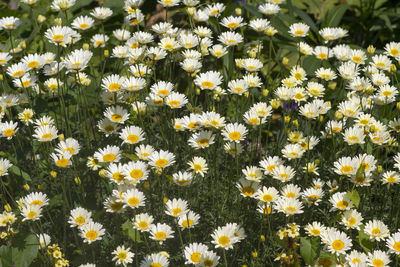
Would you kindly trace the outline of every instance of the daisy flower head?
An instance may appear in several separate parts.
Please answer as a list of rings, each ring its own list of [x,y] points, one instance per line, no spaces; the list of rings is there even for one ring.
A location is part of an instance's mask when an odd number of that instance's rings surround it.
[[[145,202],[146,198],[144,194],[137,189],[135,188],[128,190],[122,194],[123,200],[124,198],[124,203],[125,207],[128,207],[133,209],[145,206]]]
[[[158,168],[163,169],[175,163],[175,155],[168,151],[160,150],[161,151],[156,151],[152,153],[149,157],[149,165],[155,168]]]
[[[193,180],[193,174],[190,172],[183,172],[179,171],[179,172],[173,174],[172,176],[173,182],[179,186],[187,186],[191,184]]]
[[[111,16],[113,12],[112,11],[110,8],[104,7],[95,7],[90,13],[90,15],[94,17],[99,20],[104,20]]]
[[[369,238],[377,241],[384,240],[389,236],[389,230],[388,228],[382,221],[374,219],[375,220],[368,221],[365,225],[364,232],[371,237]]]
[[[121,158],[120,148],[116,146],[107,145],[107,147],[100,149],[96,152],[95,151],[94,157],[100,162],[107,162],[105,163],[112,162],[118,162]]]
[[[326,227],[321,224],[320,222],[314,221],[314,222],[307,224],[304,228],[306,232],[309,236],[319,236],[324,232],[326,231]]]
[[[231,47],[243,42],[243,37],[238,33],[230,31],[221,33],[218,39],[221,43],[229,47]]]
[[[34,221],[39,220],[42,215],[42,207],[38,205],[23,205],[21,210],[21,214],[23,217],[22,221]]]
[[[245,126],[239,123],[231,123],[226,125],[222,132],[222,136],[223,135],[225,140],[228,141],[238,143],[244,140],[248,132],[248,131]]]
[[[236,79],[238,80],[233,80],[229,81],[228,85],[228,89],[232,94],[241,95],[242,95],[248,91],[248,88],[249,86],[245,79]]]
[[[397,255],[400,255],[400,232],[397,232],[393,234],[386,240],[386,245],[390,252]]]
[[[235,30],[247,24],[245,23],[243,23],[243,18],[239,16],[240,17],[228,16],[230,17],[225,17],[221,20],[220,24],[225,27],[231,30]]]
[[[255,198],[264,203],[267,204],[273,203],[277,201],[279,197],[279,192],[273,187],[267,187],[263,186],[263,187],[258,189],[255,195]]]
[[[164,254],[160,253],[154,253],[150,255],[147,255],[140,263],[140,267],[165,267],[169,266],[169,261],[167,257]]]
[[[388,267],[391,262],[390,257],[386,252],[380,250],[376,250],[371,253],[370,251],[368,254],[368,261],[367,259],[368,266],[379,267]]]
[[[65,168],[72,165],[72,163],[71,159],[72,155],[69,151],[66,151],[62,153],[53,153],[50,155],[54,162],[56,166],[61,168]]]
[[[38,126],[35,130],[33,136],[34,137],[40,142],[50,142],[58,137],[58,131],[56,127],[52,125],[44,125],[42,126]]]
[[[109,76],[104,78],[103,77],[102,84],[103,85],[101,85],[103,89],[114,93],[114,92],[118,92],[122,88],[122,84],[124,83],[125,78],[123,77],[121,77],[117,74],[113,74]]]
[[[150,145],[146,145],[142,144],[135,148],[135,155],[139,157],[138,158],[142,160],[147,161],[152,153],[155,151],[153,147]]]
[[[3,176],[9,175],[8,174],[8,169],[12,166],[13,166],[9,160],[4,158],[0,158],[0,177]]]
[[[142,129],[140,127],[136,126],[128,126],[124,128],[123,128],[120,133],[119,136],[123,141],[123,143],[132,144],[136,144],[145,140],[144,133]]]
[[[214,143],[215,135],[210,131],[199,131],[201,132],[193,133],[192,135],[188,141],[190,146],[196,149],[203,149],[208,147]]]
[[[170,238],[173,238],[174,231],[172,229],[169,225],[162,223],[158,223],[154,225],[153,224],[150,230],[150,238],[160,243],[161,244]]]
[[[165,203],[165,209],[166,207],[165,213],[168,215],[175,217],[179,217],[185,214],[189,211],[187,201],[186,201],[182,199],[178,199],[174,198],[175,199],[169,200]]]
[[[0,29],[10,30],[14,30],[15,29],[22,23],[20,19],[16,17],[12,16],[8,16],[10,17],[4,17],[0,19]]]
[[[118,265],[128,266],[126,265],[133,262],[134,253],[131,252],[129,247],[125,248],[125,246],[121,245],[123,246],[119,246],[111,253],[114,255],[116,255],[111,259]]]
[[[101,240],[103,235],[105,234],[105,230],[101,224],[92,221],[86,224],[85,224],[79,228],[80,232],[80,236],[83,238],[83,242],[86,243],[90,244],[98,240]]]
[[[188,102],[188,100],[185,94],[180,93],[176,92],[172,92],[172,93],[168,95],[165,99],[165,101],[166,105],[170,107],[172,109],[176,109],[184,107]]]
[[[296,214],[300,214],[303,213],[303,205],[299,200],[292,198],[280,197],[275,203],[275,207],[278,211],[283,213],[287,216],[291,216]]]
[[[73,28],[84,31],[89,29],[93,26],[94,22],[94,21],[91,17],[85,16],[80,16],[76,18],[75,18],[71,24]]]
[[[222,3],[213,3],[215,4],[208,5],[206,9],[206,13],[207,12],[209,16],[214,17],[219,17],[225,9],[227,7]]]
[[[289,28],[289,33],[294,37],[306,37],[308,33],[310,27],[307,25],[303,23],[293,23]]]
[[[212,235],[211,234],[212,239],[211,243],[215,244],[215,248],[221,248],[226,250],[233,249],[233,245],[239,241],[237,236],[236,238],[235,233],[235,228],[231,226],[229,227],[219,227],[215,230],[214,231]]]
[[[191,161],[189,162],[188,163],[190,169],[196,174],[198,174],[204,177],[208,170],[208,165],[206,161],[203,157],[193,157]]]
[[[259,189],[259,184],[260,183],[251,181],[241,178],[237,184],[236,182],[236,186],[240,192],[242,197],[250,197],[254,198],[256,193]]]
[[[259,5],[258,10],[263,14],[269,16],[279,13],[280,9],[279,5],[275,3],[264,3],[266,4]]]
[[[330,200],[329,200],[333,207],[332,209],[335,210],[339,210],[343,211],[346,210],[350,210],[354,205],[352,201],[349,198],[346,192],[337,192],[331,196]]]
[[[180,216],[178,220],[178,224],[183,230],[188,228],[192,228],[198,224],[200,219],[200,215],[195,213],[195,212],[189,210],[188,212]]]
[[[54,26],[50,28],[45,32],[45,37],[47,38],[49,42],[54,44],[58,46],[62,46],[64,47],[72,42],[74,36],[73,35],[73,31],[70,27],[64,26]]]
[[[70,225],[70,227],[80,227],[90,222],[92,222],[92,217],[91,219],[92,213],[85,209],[81,207],[78,207],[70,211],[70,216],[68,222]]]
[[[1,136],[6,138],[9,140],[13,138],[18,130],[18,122],[8,121],[5,122],[0,122],[0,128]]]
[[[342,232],[335,230],[327,230],[322,236],[322,241],[326,246],[329,251],[330,252],[337,255],[345,254],[352,246],[352,240],[343,232]]]
[[[367,260],[368,258],[366,254],[365,253],[354,250],[353,250],[346,256],[346,260],[350,267],[358,267],[367,264]]]
[[[220,73],[216,71],[207,71],[209,72],[201,73],[195,77],[195,81],[194,79],[195,84],[203,90],[213,90],[222,83],[222,77]]]
[[[187,247],[186,245],[184,249],[184,253],[186,260],[185,264],[195,264],[195,265],[200,263],[202,259],[202,255],[207,251],[208,251],[208,247],[205,245],[201,243],[190,243]]]
[[[151,226],[152,227],[154,220],[153,216],[150,215],[146,213],[142,213],[135,215],[135,216],[132,221],[133,223],[133,227],[139,231],[142,232],[146,232],[150,231]]]
[[[357,211],[352,209],[350,210],[346,210],[343,214],[340,223],[346,227],[346,228],[355,229],[359,230],[363,219],[362,214]]]

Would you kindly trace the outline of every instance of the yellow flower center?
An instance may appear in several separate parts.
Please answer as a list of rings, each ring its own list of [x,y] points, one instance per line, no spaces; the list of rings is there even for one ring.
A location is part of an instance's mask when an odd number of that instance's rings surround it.
[[[316,236],[320,234],[320,230],[318,229],[313,229],[312,228],[311,233]]]
[[[130,173],[130,176],[135,179],[139,179],[143,177],[143,171],[139,169],[134,169],[136,170],[132,170]]]
[[[83,28],[87,28],[89,25],[87,23],[83,23],[79,25],[81,26],[79,27]]]
[[[69,161],[69,160],[65,158],[60,158],[62,159],[58,159],[56,162],[56,165],[60,167],[65,168],[67,165],[68,167]]]
[[[371,235],[376,235],[381,233],[381,230],[378,228],[374,228],[375,229],[372,229],[371,233],[373,234]]]
[[[117,256],[119,259],[125,260],[127,257],[127,253],[125,252],[119,252]]]
[[[270,195],[268,194],[264,194],[266,195],[263,195],[262,200],[263,198],[263,201],[267,202],[271,202],[273,199],[274,198]]]
[[[32,61],[28,63],[28,67],[31,68],[36,68],[34,67],[38,66],[39,62],[37,61]]]
[[[175,208],[172,210],[173,216],[177,217],[175,216],[178,216],[181,212],[182,210],[179,208]]]
[[[10,137],[16,132],[12,129],[7,129],[3,131],[3,132],[6,137]]]
[[[165,167],[168,163],[169,162],[165,159],[158,159],[155,163],[156,166],[159,167]]]
[[[125,176],[122,174],[120,173],[122,172],[117,172],[113,174],[112,173],[112,178],[117,181],[120,182],[124,180]]]
[[[344,247],[344,242],[340,240],[335,240],[334,242],[333,240],[332,247],[333,249],[337,251],[341,251]]]
[[[177,100],[172,100],[167,103],[173,108],[177,108],[180,104],[181,102]]]
[[[98,233],[96,231],[92,230],[89,231],[85,234],[86,238],[92,241],[96,239],[98,237]]]
[[[146,230],[148,227],[148,223],[145,221],[141,221],[138,225],[139,228],[143,230]]]
[[[337,207],[340,209],[346,209],[348,207],[349,203],[347,201],[343,200],[341,202],[340,200],[337,204]]]
[[[34,211],[29,211],[26,216],[28,217],[26,218],[32,219],[38,214]]]
[[[165,240],[166,238],[166,233],[164,232],[159,232],[155,233],[155,238],[158,240]]]
[[[397,242],[393,244],[393,249],[398,252],[400,252],[400,241]]]
[[[241,134],[240,132],[231,132],[230,134],[229,132],[229,137],[230,139],[235,141],[240,139],[242,135]]]
[[[246,187],[243,187],[242,189],[242,193],[246,196],[250,196],[254,195],[254,189],[250,186]]]
[[[107,154],[103,156],[103,161],[106,162],[110,162],[115,160],[116,158],[116,156],[114,154],[110,153],[111,154]]]
[[[195,252],[191,254],[190,257],[191,261],[195,263],[197,263],[201,261],[201,253],[197,252]]]
[[[188,219],[183,221],[182,222],[182,227],[187,228],[185,227],[192,226],[194,222],[194,221],[190,219]]]
[[[234,29],[238,28],[239,24],[234,22],[230,22],[232,23],[228,23],[227,25],[230,29]]]
[[[17,71],[14,73],[13,74],[14,77],[22,76],[24,73],[21,69],[20,71]]]
[[[42,140],[48,140],[54,137],[53,136],[51,133],[45,133],[47,134],[43,134],[41,137]]]
[[[227,236],[223,235],[224,236],[220,236],[218,239],[218,243],[223,247],[227,246],[230,242],[230,238]]]
[[[84,217],[80,216],[79,215],[76,219],[75,217],[75,222],[79,225],[81,225],[85,223],[85,221],[86,221]]]
[[[128,203],[132,206],[138,206],[139,204],[139,199],[135,197],[132,197],[128,199]]]
[[[349,173],[353,171],[353,167],[351,166],[343,166],[340,170],[341,173]]]
[[[110,91],[115,92],[113,91],[118,91],[120,89],[121,85],[116,83],[111,83],[108,87]]]
[[[211,89],[214,85],[212,82],[208,81],[203,81],[201,84],[201,86],[206,88]]]
[[[209,140],[205,138],[203,139],[202,139],[198,141],[197,140],[197,144],[203,147],[207,146],[209,144]]]
[[[39,200],[35,200],[31,202],[30,205],[36,205],[40,206],[44,203],[43,202]]]
[[[384,266],[384,262],[380,259],[374,259],[372,262],[373,266],[377,267],[381,267]]]

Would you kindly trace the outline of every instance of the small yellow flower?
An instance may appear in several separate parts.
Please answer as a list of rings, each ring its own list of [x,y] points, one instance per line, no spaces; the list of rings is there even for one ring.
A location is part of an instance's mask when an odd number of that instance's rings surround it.
[[[30,190],[30,186],[28,184],[26,184],[24,185],[23,186],[26,191],[28,191]]]
[[[56,178],[57,176],[57,172],[53,171],[51,171],[50,174],[52,178]]]

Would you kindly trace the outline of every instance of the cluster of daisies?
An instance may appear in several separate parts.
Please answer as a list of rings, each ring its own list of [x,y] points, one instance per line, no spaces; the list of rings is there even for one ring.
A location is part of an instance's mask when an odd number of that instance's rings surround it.
[[[11,153],[0,153],[0,180],[11,174],[23,177],[25,171],[40,184],[39,172],[45,169],[55,178],[58,172],[70,179],[84,163],[93,175],[100,176],[106,192],[99,201],[105,212],[90,210],[81,193],[75,200],[64,199],[69,217],[65,218],[75,239],[84,249],[112,239],[115,232],[107,222],[107,218],[125,218],[137,238],[143,238],[148,251],[131,242],[113,243],[111,255],[105,261],[124,266],[160,267],[174,266],[177,261],[196,266],[234,266],[238,247],[254,236],[255,229],[248,228],[237,213],[237,222],[218,221],[210,233],[202,231],[206,218],[189,196],[164,198],[164,203],[151,203],[153,180],[165,187],[177,187],[179,191],[208,190],[192,184],[209,182],[219,190],[236,187],[238,191],[228,191],[254,210],[239,209],[231,212],[255,212],[254,220],[267,218],[269,230],[265,233],[273,243],[275,231],[284,244],[277,255],[266,255],[284,264],[295,264],[302,238],[317,239],[322,252],[331,255],[332,265],[388,267],[400,253],[400,232],[382,218],[370,218],[365,207],[372,197],[367,195],[383,184],[391,191],[400,181],[400,155],[397,151],[400,126],[396,65],[400,60],[400,42],[389,42],[381,52],[371,46],[366,49],[353,48],[344,41],[350,32],[342,27],[325,27],[314,33],[324,44],[312,47],[309,43],[310,26],[302,22],[290,24],[285,32],[278,31],[272,18],[284,9],[283,0],[268,0],[252,12],[260,12],[258,18],[245,19],[240,9],[228,16],[225,3],[200,4],[200,0],[158,0],[168,15],[181,8],[188,19],[186,28],[178,27],[170,20],[149,24],[141,9],[144,0],[124,0],[123,11],[104,7],[95,7],[86,14],[68,18],[76,0],[53,0],[49,9],[61,15],[45,28],[46,17],[40,15],[31,27],[43,33],[43,41],[53,52],[27,53],[25,41],[16,43],[17,28],[22,27],[22,20],[13,16],[0,18],[0,30],[8,35],[8,48],[0,45],[0,66],[3,71],[0,101],[0,136]],[[50,217],[52,192],[39,192],[30,192],[14,202],[19,209],[14,212],[8,203],[0,217],[1,240],[8,240],[18,233],[19,223],[38,225]],[[279,63],[284,69],[275,82],[267,85],[268,75],[273,75],[272,55],[274,35],[284,35],[299,54],[297,63],[289,66],[287,57]],[[67,249],[52,242],[51,230],[40,228],[36,234],[42,254],[49,255],[53,266],[69,266]],[[229,174],[219,174],[212,157],[235,157],[236,165]],[[123,13],[121,28],[106,32],[104,26],[109,19]],[[16,160],[24,142],[32,149],[21,161]],[[363,233],[373,245],[368,251],[357,241]],[[260,40],[246,41],[245,31],[259,34]],[[314,218],[326,209],[329,225]],[[314,60],[316,68],[311,73],[304,63],[305,58]],[[45,112],[35,110],[41,97],[47,104]],[[38,0],[20,0],[34,10]],[[95,99],[93,106],[88,105],[89,91],[94,91]],[[25,161],[33,161],[32,171],[22,167]],[[162,205],[163,215],[155,213],[154,205]],[[169,247],[172,240],[182,243],[178,248]],[[268,58],[263,41],[270,40]],[[229,184],[217,185],[229,175]],[[294,222],[281,228],[282,220]],[[233,70],[228,72],[225,63],[229,61]],[[170,256],[168,250],[178,251],[179,255]],[[325,158],[321,156],[326,149],[332,149]],[[100,59],[99,67],[94,66],[94,59]],[[97,266],[89,262],[79,267]],[[92,262],[104,260],[93,257]],[[77,119],[77,126],[69,122]],[[158,181],[165,178],[172,183]]]

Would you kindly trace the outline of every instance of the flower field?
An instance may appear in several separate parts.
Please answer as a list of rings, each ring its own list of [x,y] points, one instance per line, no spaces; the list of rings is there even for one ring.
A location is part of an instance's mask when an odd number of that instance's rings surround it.
[[[145,0],[19,0],[0,4],[0,267],[55,266],[99,267],[118,266],[157,267],[203,266],[207,267],[272,266],[399,266],[400,248],[400,82],[400,19],[399,4],[384,0],[339,1],[275,0],[251,1]]]

